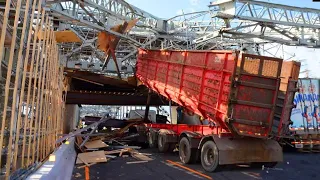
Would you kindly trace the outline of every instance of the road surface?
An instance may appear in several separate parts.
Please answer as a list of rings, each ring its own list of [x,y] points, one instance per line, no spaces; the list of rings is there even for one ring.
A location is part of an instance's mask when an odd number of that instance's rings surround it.
[[[246,165],[230,166],[224,167],[221,171],[213,173],[208,173],[203,170],[201,164],[183,165],[179,162],[178,152],[174,153],[164,154],[158,153],[156,149],[146,149],[138,151],[140,152],[148,153],[155,160],[147,162],[139,162],[131,157],[118,157],[107,162],[94,165],[89,168],[90,180],[113,180],[117,179],[126,180],[197,180],[201,179],[224,180],[255,180],[259,179],[266,180],[277,180],[281,179],[290,180],[298,180],[302,179],[315,180],[320,180],[320,153],[284,153],[284,162],[279,164],[274,168],[270,169],[261,167],[255,168]],[[85,179],[84,172],[85,172],[84,168],[80,169],[74,167],[73,180]]]

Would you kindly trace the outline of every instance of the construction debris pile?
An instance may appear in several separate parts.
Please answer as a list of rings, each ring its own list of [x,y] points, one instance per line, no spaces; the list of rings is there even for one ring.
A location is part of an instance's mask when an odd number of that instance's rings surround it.
[[[92,123],[86,127],[78,129],[71,133],[58,140],[59,143],[71,137],[75,137],[75,147],[78,153],[76,163],[78,169],[89,167],[98,163],[105,163],[115,158],[125,156],[130,156],[137,160],[136,162],[126,162],[129,164],[134,163],[147,162],[153,160],[153,159],[137,151],[142,147],[138,146],[134,146],[134,144],[143,143],[141,144],[146,145],[146,139],[138,133],[137,128],[134,126],[139,125],[143,126],[144,119],[137,119],[121,120],[113,119],[107,115],[102,117],[99,121]]]

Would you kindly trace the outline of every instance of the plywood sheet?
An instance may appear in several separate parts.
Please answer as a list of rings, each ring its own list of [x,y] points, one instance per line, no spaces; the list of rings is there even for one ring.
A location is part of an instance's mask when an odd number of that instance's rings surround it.
[[[76,163],[77,164],[83,164],[83,162],[84,160],[86,163],[92,163],[107,162],[107,159],[106,159],[104,151],[93,151],[95,152],[79,153],[78,156]],[[82,162],[81,160],[82,160],[83,160]],[[79,158],[80,156],[80,159]]]
[[[68,30],[64,30],[66,31],[56,31],[54,32],[56,39],[57,43],[71,43],[75,42],[80,43],[82,42],[80,38],[72,31]],[[38,37],[41,41],[43,39],[44,33],[43,31],[39,31],[38,33]]]
[[[98,49],[99,49],[105,52],[106,52],[109,47],[109,41],[108,34],[105,32],[100,32],[98,35],[98,41],[97,39]]]
[[[102,148],[107,147],[107,143],[106,145],[103,141],[99,140],[96,140],[92,141],[86,142],[84,146],[89,149]]]
[[[103,31],[98,34],[98,39],[97,43],[98,45],[98,49],[103,50],[101,51],[108,52],[109,47],[110,48],[114,50],[117,45],[120,38],[112,34]],[[122,24],[116,25],[111,28],[112,31],[117,32],[121,34],[127,33],[135,26],[138,21],[138,19],[134,19],[134,20],[129,21]]]
[[[82,42],[80,38],[72,31],[55,31],[56,42],[57,41],[59,43],[63,43],[78,42]]]

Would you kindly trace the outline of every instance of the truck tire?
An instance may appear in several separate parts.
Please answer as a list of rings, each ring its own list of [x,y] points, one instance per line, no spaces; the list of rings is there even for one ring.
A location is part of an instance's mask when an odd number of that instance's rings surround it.
[[[158,148],[159,152],[164,153],[164,152],[168,152],[169,146],[169,144],[170,143],[166,142],[165,134],[159,134],[158,137]]]
[[[147,135],[148,143],[150,148],[157,148],[157,144],[155,140],[155,135],[152,134],[152,132],[148,132]]]
[[[179,156],[182,163],[187,164],[195,163],[197,159],[197,149],[192,149],[189,141],[187,137],[182,137],[179,143]]]
[[[218,170],[219,168],[219,154],[218,149],[216,145],[213,141],[209,140],[210,141],[205,142],[201,149],[201,161],[202,167],[203,167],[205,171],[209,172],[213,172]]]

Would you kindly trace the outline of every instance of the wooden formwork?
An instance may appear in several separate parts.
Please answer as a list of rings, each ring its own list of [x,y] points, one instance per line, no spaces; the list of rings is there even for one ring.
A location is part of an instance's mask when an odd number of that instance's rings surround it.
[[[43,160],[56,148],[56,141],[58,134],[62,134],[62,122],[64,119],[65,97],[63,93],[65,87],[63,73],[63,68],[60,64],[59,57],[58,48],[51,18],[42,6],[41,0],[27,0],[23,1],[19,0],[15,1],[15,10],[10,10],[12,6],[11,1],[7,0],[2,20],[0,42],[0,57],[4,57],[6,34],[9,28],[13,32],[10,32],[11,42],[8,48],[9,56],[1,59],[1,63],[6,62],[7,73],[4,79],[2,94],[0,101],[1,107],[0,148],[1,155],[0,157],[1,173],[6,175],[2,177],[0,174],[0,179],[9,179],[18,169],[26,169]],[[9,13],[14,13],[14,21],[8,19]],[[18,30],[21,19],[23,20],[22,27]],[[25,11],[20,10],[23,6]],[[13,77],[11,72],[15,72]]]

